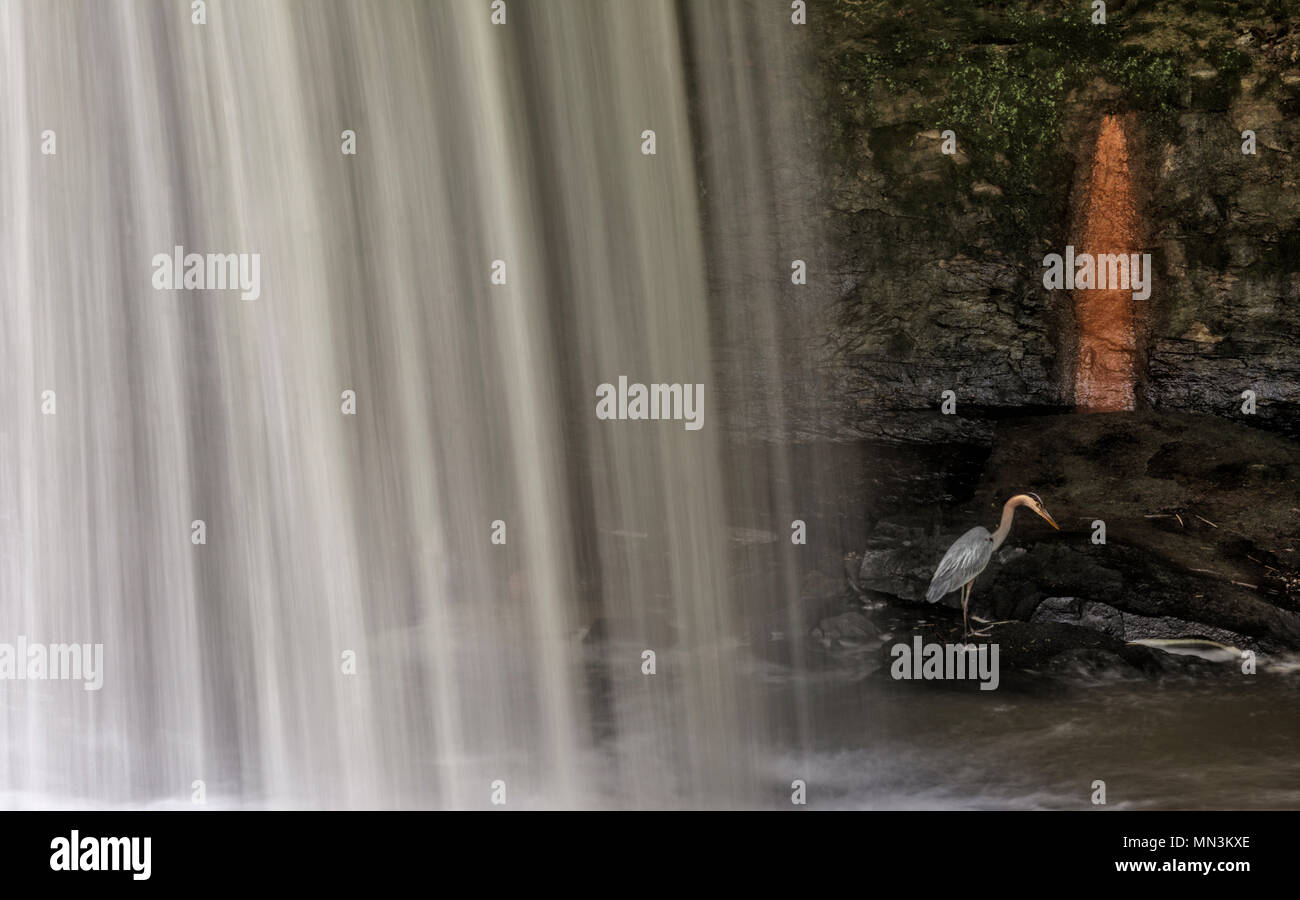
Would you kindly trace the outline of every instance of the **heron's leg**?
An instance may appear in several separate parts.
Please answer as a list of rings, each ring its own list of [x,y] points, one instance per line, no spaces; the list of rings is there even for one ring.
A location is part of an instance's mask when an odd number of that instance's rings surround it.
[[[970,634],[968,622],[967,609],[969,595],[971,586],[973,582],[969,582],[962,586],[961,601],[963,616],[963,641],[967,640]]]
[[[989,631],[987,628],[979,630],[971,631],[968,624],[967,609],[970,596],[973,590],[973,584],[974,578],[967,585],[963,595],[963,616],[967,639],[972,636],[989,636]],[[981,621],[976,617],[977,621]]]

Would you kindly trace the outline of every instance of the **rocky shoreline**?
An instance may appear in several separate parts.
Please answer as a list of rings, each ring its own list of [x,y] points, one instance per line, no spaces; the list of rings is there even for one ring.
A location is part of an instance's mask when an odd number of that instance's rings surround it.
[[[871,518],[863,547],[845,554],[840,580],[820,571],[811,573],[805,595],[810,659],[830,666],[854,659],[873,672],[892,643],[920,634],[940,642],[961,641],[960,604],[956,592],[931,606],[924,598],[936,565],[953,540],[974,524],[993,525],[1002,500],[1025,489],[1039,492],[1063,529],[1055,533],[1032,516],[1022,515],[1005,545],[975,582],[970,611],[986,621],[1001,622],[985,640],[998,642],[1004,669],[1069,678],[1237,672],[1238,666],[1134,642],[1200,639],[1265,658],[1300,650],[1300,578],[1294,562],[1300,539],[1300,455],[1287,439],[1215,417],[1170,413],[1143,412],[1094,415],[1033,416],[999,422],[988,459],[967,500],[947,506],[920,498],[913,508],[898,503]]]

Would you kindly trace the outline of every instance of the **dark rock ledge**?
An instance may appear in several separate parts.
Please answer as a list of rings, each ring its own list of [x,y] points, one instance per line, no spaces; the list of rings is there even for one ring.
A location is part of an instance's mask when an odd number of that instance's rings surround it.
[[[1237,668],[1130,643],[1146,639],[1200,638],[1255,653],[1262,658],[1300,648],[1300,575],[1295,564],[1300,541],[1300,455],[1288,440],[1248,426],[1206,416],[1142,413],[1043,416],[1009,421],[999,427],[985,472],[970,502],[945,512],[941,523],[903,514],[875,521],[866,546],[846,561],[855,597],[840,614],[825,616],[811,634],[811,644],[828,653],[886,646],[920,632],[941,641],[961,639],[958,594],[932,606],[923,600],[933,570],[952,541],[975,523],[994,528],[1005,498],[1027,490],[1039,493],[1063,530],[1058,533],[1022,510],[1010,538],[976,582],[970,611],[988,620],[1011,622],[996,626],[990,639],[999,642],[1003,669],[1048,671],[1055,674],[1115,672],[1144,676],[1174,671],[1211,672]],[[1096,521],[1105,523],[1105,544],[1095,543]]]

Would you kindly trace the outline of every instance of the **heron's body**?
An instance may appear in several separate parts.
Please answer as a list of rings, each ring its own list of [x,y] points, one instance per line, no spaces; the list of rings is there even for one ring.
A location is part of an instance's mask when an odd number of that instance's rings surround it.
[[[976,526],[965,533],[951,546],[942,559],[933,577],[927,592],[927,601],[935,603],[954,590],[961,589],[964,628],[966,638],[971,634],[967,622],[967,608],[973,582],[987,566],[993,555],[1006,539],[1009,534],[1016,507],[1026,506],[1048,521],[1055,528],[1059,528],[1043,506],[1040,498],[1033,494],[1019,494],[1008,500],[1004,506],[1000,524],[996,531],[992,532],[981,526]]]
[[[927,592],[927,601],[936,602],[948,594],[974,580],[986,567],[994,551],[993,536],[984,526],[976,526],[965,533],[952,545],[940,562]]]

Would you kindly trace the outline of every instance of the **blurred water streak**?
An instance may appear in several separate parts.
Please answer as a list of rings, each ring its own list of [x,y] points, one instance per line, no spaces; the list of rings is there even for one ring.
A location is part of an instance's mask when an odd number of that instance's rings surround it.
[[[798,592],[789,532],[802,492],[782,442],[816,411],[813,292],[792,302],[791,261],[819,255],[799,34],[782,4],[511,0],[501,27],[485,2],[210,2],[205,26],[191,23],[189,3],[32,1],[0,4],[1,255],[0,641],[103,642],[106,674],[99,693],[64,682],[0,682],[0,793],[23,805],[188,804],[197,779],[214,805],[337,807],[485,807],[500,779],[510,807],[745,806],[770,802],[758,785],[770,723],[737,680],[749,630]],[[597,422],[594,388],[625,373],[633,381],[705,384],[703,430],[673,422]],[[245,302],[233,290],[154,291],[151,259],[180,245],[188,251],[261,254],[261,297]],[[658,651],[657,675],[641,674],[643,649]],[[56,132],[57,155],[39,153],[44,130]],[[763,578],[742,578],[758,545]],[[56,391],[57,414],[41,414],[42,391]],[[736,445],[759,446],[742,467],[731,456]],[[341,414],[343,391],[356,391],[356,416]],[[342,154],[343,131],[356,131],[356,156]],[[641,153],[645,129],[656,131],[656,155]],[[490,542],[495,520],[505,522],[507,544]],[[493,261],[504,261],[505,285],[491,283]],[[191,543],[193,521],[205,524],[206,544]]]

